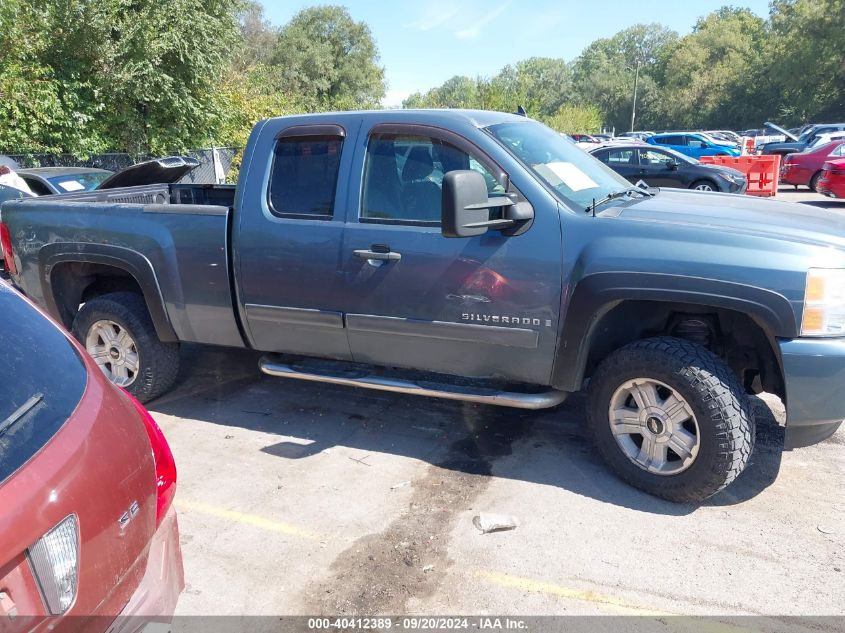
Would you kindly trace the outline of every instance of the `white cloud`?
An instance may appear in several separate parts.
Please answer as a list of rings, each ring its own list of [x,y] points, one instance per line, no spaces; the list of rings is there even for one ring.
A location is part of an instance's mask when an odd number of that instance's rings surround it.
[[[473,25],[454,33],[460,39],[475,39],[480,35],[484,27],[500,16],[510,5],[513,0],[507,0],[485,16],[476,21]]]
[[[409,97],[411,93],[407,91],[395,90],[388,90],[380,105],[384,108],[399,108],[402,106],[402,102]]]

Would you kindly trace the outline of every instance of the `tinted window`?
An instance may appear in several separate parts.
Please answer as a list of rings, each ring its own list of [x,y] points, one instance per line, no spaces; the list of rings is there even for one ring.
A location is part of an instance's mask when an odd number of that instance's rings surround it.
[[[612,166],[617,165],[631,165],[637,163],[636,153],[634,149],[617,149],[609,151],[603,161]]]
[[[335,192],[337,183],[342,145],[342,139],[334,137],[302,137],[281,139],[276,143],[269,187],[269,203],[271,211],[278,215],[312,218],[329,219],[333,213]]]
[[[828,155],[830,156],[845,156],[845,144],[841,144]]]
[[[50,195],[54,193],[44,184],[40,181],[34,178],[26,176],[21,176],[34,194],[39,196],[44,195]]]
[[[83,363],[72,346],[57,328],[30,306],[4,283],[0,281],[0,347],[4,359],[0,366],[0,482],[4,481],[45,445],[62,426],[77,406],[85,387],[87,376]],[[49,359],[49,367],[45,367],[44,359]]]
[[[504,194],[503,188],[478,160],[447,142],[429,137],[388,134],[375,134],[369,139],[364,176],[362,204],[360,218],[368,220],[384,220],[439,223],[441,219],[441,201],[443,176],[450,171],[470,169],[481,173],[486,181],[489,195]]]
[[[678,161],[672,156],[660,151],[641,149],[639,151],[641,164],[653,166],[662,166],[671,161]]]

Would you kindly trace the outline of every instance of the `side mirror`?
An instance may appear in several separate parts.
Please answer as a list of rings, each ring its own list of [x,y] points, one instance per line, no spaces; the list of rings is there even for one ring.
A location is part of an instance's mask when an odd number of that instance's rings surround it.
[[[666,167],[670,170],[677,170],[679,166],[679,163],[675,160],[671,160],[666,163]]]
[[[507,235],[518,235],[527,229],[534,217],[533,207],[527,202],[517,202],[507,196],[488,198],[486,181],[480,173],[472,170],[454,170],[445,174],[442,185],[441,231],[443,236],[456,238],[477,236],[486,233],[489,229],[500,230]],[[503,208],[504,212],[502,219],[490,219],[490,210],[494,208]]]

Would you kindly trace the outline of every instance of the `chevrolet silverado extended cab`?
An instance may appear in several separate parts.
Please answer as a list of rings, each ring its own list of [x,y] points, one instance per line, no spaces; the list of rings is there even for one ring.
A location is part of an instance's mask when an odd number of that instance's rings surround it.
[[[588,428],[600,453],[619,477],[650,493],[675,501],[698,501],[728,486],[747,465],[756,436],[747,394],[768,391],[787,403],[787,448],[817,443],[835,433],[845,412],[845,219],[820,209],[740,196],[682,190],[637,188],[545,126],[521,116],[489,112],[409,110],[291,116],[258,122],[245,149],[238,186],[164,185],[157,190],[113,190],[91,199],[81,194],[5,202],[0,213],[3,254],[11,280],[68,327],[111,379],[144,401],[164,393],[175,382],[181,341],[261,350],[260,369],[270,375],[524,408],[553,407],[586,386]]]

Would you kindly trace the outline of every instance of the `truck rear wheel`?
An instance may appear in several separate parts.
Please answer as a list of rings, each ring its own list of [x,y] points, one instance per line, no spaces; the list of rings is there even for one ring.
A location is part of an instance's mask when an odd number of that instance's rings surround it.
[[[600,364],[590,381],[587,412],[590,432],[599,451],[612,470],[624,481],[648,493],[675,502],[696,503],[718,492],[735,480],[747,465],[754,445],[755,430],[748,400],[737,378],[727,365],[705,348],[691,342],[668,337],[658,337],[635,342],[613,353]]]
[[[86,349],[107,377],[114,383],[124,388],[142,403],[153,399],[169,390],[175,382],[179,365],[179,347],[177,343],[164,343],[159,340],[142,295],[131,292],[116,292],[99,296],[85,303],[76,316],[72,328],[73,335]]]

